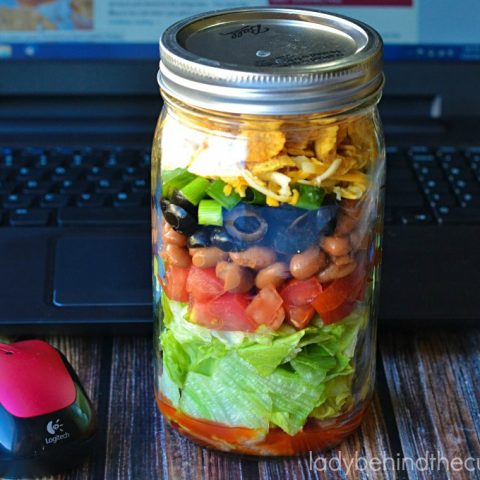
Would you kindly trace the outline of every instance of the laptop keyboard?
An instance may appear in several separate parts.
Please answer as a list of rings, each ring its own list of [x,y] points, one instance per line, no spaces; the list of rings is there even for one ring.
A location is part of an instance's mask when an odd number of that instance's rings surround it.
[[[48,226],[121,225],[148,225],[150,218],[150,152],[145,149],[79,149],[57,148],[48,150],[31,148],[20,150],[4,148],[0,150],[0,226]],[[389,146],[387,150],[387,192],[385,218],[386,224],[480,223],[480,146],[463,148],[451,147],[430,148],[425,146],[415,146],[404,148]]]
[[[0,149],[0,226],[59,226],[148,224],[150,220],[149,208],[150,202],[150,154],[148,150],[104,149],[73,149],[59,148],[48,150],[31,148],[22,150]]]
[[[458,223],[480,223],[480,147],[468,147],[464,148],[450,147],[431,148],[424,146],[413,146],[409,148],[387,147],[387,170],[385,222],[405,224]]]

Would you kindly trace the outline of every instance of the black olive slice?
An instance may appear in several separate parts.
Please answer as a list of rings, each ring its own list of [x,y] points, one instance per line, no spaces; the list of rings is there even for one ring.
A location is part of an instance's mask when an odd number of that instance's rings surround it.
[[[183,208],[177,205],[170,203],[163,212],[165,220],[171,225],[174,230],[178,232],[188,236],[193,234],[198,228],[198,224],[196,218],[193,216]]]
[[[222,228],[214,228],[211,233],[210,238],[211,244],[219,248],[224,251],[229,252],[236,252],[241,251],[245,249],[245,244],[237,239],[230,236],[226,230]]]
[[[268,230],[268,225],[264,218],[253,208],[242,206],[229,212],[225,219],[225,227],[228,233],[233,237],[238,239],[243,242],[254,242],[261,241],[265,236]]]
[[[187,246],[190,248],[202,248],[210,246],[211,243],[210,238],[210,229],[205,228],[198,230],[192,235],[188,237],[187,242]]]
[[[170,199],[171,203],[172,203],[181,207],[187,211],[189,213],[194,216],[196,216],[198,211],[197,207],[193,204],[187,199],[184,196],[181,191],[177,190],[174,190],[172,194]]]

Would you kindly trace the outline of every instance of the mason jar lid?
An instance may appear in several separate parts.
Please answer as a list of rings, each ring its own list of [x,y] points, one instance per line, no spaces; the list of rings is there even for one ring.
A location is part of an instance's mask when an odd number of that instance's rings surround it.
[[[176,23],[165,31],[160,41],[160,67],[158,77],[160,87],[167,94],[191,106],[230,113],[268,115],[283,115],[302,114],[354,108],[370,96],[378,94],[383,85],[382,62],[383,43],[378,33],[367,25],[346,17],[309,9],[260,7],[217,11],[195,16]]]

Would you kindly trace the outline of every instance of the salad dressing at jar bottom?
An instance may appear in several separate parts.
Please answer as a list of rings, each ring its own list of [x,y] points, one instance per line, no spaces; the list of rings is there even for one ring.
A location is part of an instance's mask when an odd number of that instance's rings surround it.
[[[225,451],[256,455],[293,455],[334,446],[359,426],[373,392],[385,166],[383,135],[377,109],[383,83],[381,38],[371,27],[351,19],[310,10],[274,8],[248,8],[208,13],[176,23],[162,35],[159,81],[164,102],[152,149],[152,232],[156,362],[155,383],[157,404],[167,420],[184,435],[202,445]]]

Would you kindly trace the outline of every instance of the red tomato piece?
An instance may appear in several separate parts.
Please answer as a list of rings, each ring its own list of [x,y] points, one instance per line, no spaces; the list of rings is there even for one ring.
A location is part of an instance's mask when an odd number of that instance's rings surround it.
[[[338,322],[342,320],[352,313],[355,308],[356,304],[353,300],[353,302],[345,302],[337,308],[333,310],[319,313],[324,324],[330,324]]]
[[[326,287],[322,292],[315,300],[312,305],[320,315],[325,324],[334,323],[341,320],[350,314],[355,307],[355,302],[361,294],[364,285],[366,281],[366,270],[365,265],[360,264],[354,272],[343,278],[336,280]]]
[[[255,331],[258,325],[253,320],[246,312],[249,302],[249,297],[245,294],[240,294],[224,293],[223,295],[206,302],[194,301],[192,305],[190,317],[191,321],[200,325],[213,329],[231,331],[245,331],[250,332]]]
[[[297,329],[301,329],[306,328],[314,316],[315,314],[315,309],[309,305],[299,306],[292,306],[287,306],[287,318]]]
[[[186,286],[190,270],[190,268],[180,268],[169,265],[166,269],[165,274],[165,282],[162,282],[162,286],[166,295],[170,300],[182,302],[188,302],[189,298]]]
[[[303,306],[311,304],[314,300],[322,291],[321,283],[314,277],[312,277],[306,280],[300,280],[294,279],[288,282],[286,286],[279,292],[286,305],[291,306]]]
[[[272,285],[268,285],[260,290],[251,302],[247,309],[247,314],[259,325],[265,325],[273,330],[277,330],[282,324],[285,319],[285,311],[283,308],[283,299],[278,293],[276,288]]]
[[[186,286],[187,290],[195,301],[205,302],[217,298],[225,293],[223,283],[220,279],[218,279],[215,273],[215,268],[209,268],[203,269],[193,266],[192,266],[189,273]]]

